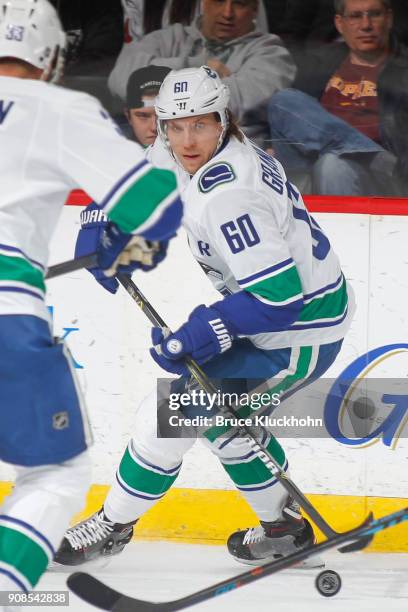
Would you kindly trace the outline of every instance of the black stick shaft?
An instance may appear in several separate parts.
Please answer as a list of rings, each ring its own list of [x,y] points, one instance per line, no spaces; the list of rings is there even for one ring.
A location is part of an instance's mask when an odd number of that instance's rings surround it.
[[[63,262],[49,267],[47,273],[45,277],[48,280],[64,274],[66,274],[84,268],[89,268],[93,267],[97,265],[96,253],[92,253],[94,254],[87,255],[74,259]]]
[[[339,533],[331,527],[317,510],[309,501],[297,486],[286,474],[270,453],[259,443],[249,427],[244,425],[239,428],[245,435],[253,450],[286,490],[299,504],[306,513],[316,524],[326,537],[332,537]],[[165,322],[156,311],[135,284],[128,276],[122,275],[117,275],[118,280],[139,306],[153,325],[163,328],[169,329]],[[190,372],[194,378],[208,394],[213,395],[217,393],[217,389],[212,383],[194,360],[187,358],[186,363]],[[238,413],[230,406],[219,406],[220,410],[239,418]]]

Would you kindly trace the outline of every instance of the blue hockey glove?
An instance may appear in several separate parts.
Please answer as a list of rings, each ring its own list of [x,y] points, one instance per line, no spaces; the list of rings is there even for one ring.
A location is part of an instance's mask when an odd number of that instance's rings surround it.
[[[150,242],[142,238],[122,233],[112,224],[107,222],[104,212],[97,204],[91,203],[81,214],[81,229],[78,234],[75,250],[75,257],[91,254],[100,248],[101,240],[105,231],[110,235],[115,233],[115,237],[107,239],[113,243],[117,239],[116,250],[108,255],[108,264],[110,261],[109,257],[118,256],[117,251],[121,252],[123,245],[133,240],[131,252],[126,259],[121,256],[115,272],[130,276],[135,269],[140,269],[148,271],[154,268],[165,258],[168,245],[168,240],[161,242]],[[120,283],[112,276],[108,276],[100,266],[87,269],[103,287],[111,293],[116,293]]]
[[[75,258],[90,254],[96,251],[99,244],[101,235],[107,225],[106,217],[102,209],[93,202],[88,207],[81,212],[81,228],[78,234],[75,249]],[[109,278],[101,271],[99,267],[96,267],[87,269],[102,286],[112,294],[116,293],[119,286],[118,281],[114,278]]]
[[[232,345],[233,336],[225,323],[216,309],[200,305],[192,311],[187,322],[180,327],[178,331],[165,338],[161,328],[153,328],[152,333],[153,348],[150,349],[150,353],[155,362],[165,370],[171,373],[186,376],[190,373],[184,362],[185,356],[190,356],[199,364],[205,363],[217,355],[229,349]]]
[[[137,269],[148,271],[156,267],[165,257],[167,250],[168,240],[162,243],[157,241],[149,241],[140,236],[124,233],[113,222],[108,222],[101,236],[97,252],[99,266],[103,274],[108,278],[120,273],[125,274],[130,274]]]

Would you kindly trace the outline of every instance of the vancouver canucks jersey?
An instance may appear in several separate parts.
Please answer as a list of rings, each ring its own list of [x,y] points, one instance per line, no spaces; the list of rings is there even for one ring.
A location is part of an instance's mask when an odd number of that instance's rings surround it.
[[[155,169],[146,161],[143,148],[119,135],[117,127],[96,99],[82,93],[71,91],[39,81],[0,77],[0,136],[1,140],[0,175],[1,192],[0,205],[0,314],[29,314],[48,319],[48,313],[44,303],[44,274],[48,259],[48,245],[67,195],[72,189],[82,187],[95,201],[100,202],[109,217],[125,232],[150,230],[157,225],[177,200],[176,181],[173,172]]]
[[[190,247],[194,256],[218,290],[225,295],[245,290],[264,303],[276,307],[276,313],[301,299],[303,303],[297,319],[288,327],[272,333],[262,333],[249,337],[258,348],[268,349],[329,343],[344,337],[353,315],[354,303],[337,258],[326,235],[306,209],[301,194],[287,179],[280,163],[247,140],[242,143],[233,137],[212,159],[193,176],[183,196],[185,203],[184,225],[188,234]]]

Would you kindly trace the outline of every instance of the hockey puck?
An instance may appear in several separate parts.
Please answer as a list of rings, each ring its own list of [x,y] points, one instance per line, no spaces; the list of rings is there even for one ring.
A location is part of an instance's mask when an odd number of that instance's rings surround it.
[[[359,418],[364,420],[372,418],[375,414],[376,407],[373,401],[365,397],[361,397],[354,401],[352,407],[353,412],[355,416]]]
[[[332,597],[336,595],[341,589],[342,583],[340,575],[336,572],[332,570],[325,570],[320,572],[316,578],[315,583],[316,588],[321,595],[325,597]]]

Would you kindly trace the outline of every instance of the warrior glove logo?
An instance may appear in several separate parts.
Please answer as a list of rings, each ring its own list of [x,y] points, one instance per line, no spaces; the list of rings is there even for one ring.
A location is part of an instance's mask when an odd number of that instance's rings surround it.
[[[182,352],[183,348],[183,346],[182,342],[177,339],[172,339],[167,342],[166,347],[169,353],[174,354],[172,355],[177,355]]]
[[[208,322],[214,332],[216,336],[219,343],[220,348],[220,352],[222,353],[231,348],[232,344],[232,339],[227,330],[224,324],[221,319],[215,319]]]

